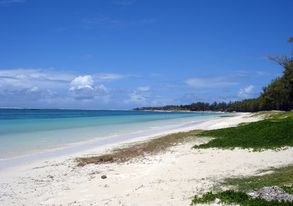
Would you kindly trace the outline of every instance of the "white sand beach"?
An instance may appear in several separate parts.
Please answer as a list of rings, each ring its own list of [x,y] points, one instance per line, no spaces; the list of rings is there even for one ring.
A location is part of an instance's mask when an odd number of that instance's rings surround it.
[[[208,140],[200,137],[191,142],[177,145],[161,153],[143,158],[138,158],[125,163],[111,163],[96,165],[92,164],[81,167],[76,167],[75,157],[86,156],[90,154],[98,154],[108,151],[112,147],[98,148],[65,157],[60,157],[43,161],[34,162],[28,165],[8,168],[0,171],[0,205],[8,206],[14,205],[116,205],[132,206],[139,205],[147,206],[162,205],[189,205],[193,196],[209,190],[217,183],[228,177],[258,174],[261,170],[293,164],[293,147],[278,151],[268,150],[260,152],[253,152],[241,149],[228,150],[212,149],[190,149],[194,145]],[[259,121],[259,117],[251,117],[249,113],[240,113],[235,116],[218,118],[198,124],[183,130],[200,129],[214,129],[235,126],[243,122]],[[102,179],[101,175],[106,175],[107,179]]]

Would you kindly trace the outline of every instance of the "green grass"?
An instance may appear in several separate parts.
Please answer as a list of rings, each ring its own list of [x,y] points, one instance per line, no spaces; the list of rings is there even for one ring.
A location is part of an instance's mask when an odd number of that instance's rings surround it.
[[[254,115],[265,115],[266,119],[258,122],[241,124],[237,127],[222,129],[201,132],[198,136],[203,136],[214,137],[215,139],[205,144],[193,147],[195,148],[237,148],[248,148],[256,150],[271,149],[275,149],[286,146],[293,146],[293,112],[265,112]],[[201,196],[195,196],[192,201],[192,205],[209,203],[213,202],[217,199],[223,204],[238,204],[244,206],[282,206],[293,205],[292,202],[267,201],[259,198],[254,199],[247,195],[246,192],[259,190],[261,188],[267,186],[278,186],[284,189],[288,193],[293,194],[293,165],[291,165],[286,167],[275,169],[270,173],[260,176],[233,178],[225,179],[224,186],[232,186],[237,189],[237,191],[229,190],[216,193],[208,192]]]
[[[293,194],[293,185],[289,186],[282,186],[281,188],[286,192],[290,194]]]
[[[268,116],[269,119],[278,119],[276,120],[280,119],[278,120],[282,119],[289,118],[293,119],[293,112],[276,112],[274,113],[270,113]]]
[[[293,165],[291,165],[286,167],[275,169],[274,168],[273,173],[268,174],[260,176],[245,177],[239,178],[229,178],[224,181],[224,185],[234,186],[238,188],[237,189],[241,191],[246,192],[254,190],[255,191],[265,186],[278,186],[282,188],[287,192],[291,194],[293,194]]]
[[[238,204],[241,206],[288,206],[292,206],[293,204],[292,202],[267,201],[259,198],[254,199],[249,196],[245,193],[243,192],[239,192],[231,190],[227,190],[222,192],[216,193],[209,192],[200,197],[196,196],[193,199],[191,205],[202,204],[206,204],[214,202],[217,199],[219,199],[220,203],[227,205],[228,204]]]
[[[224,191],[216,193],[209,192],[204,194],[200,197],[196,195],[192,201],[192,205],[201,204],[207,204],[213,202],[218,198],[222,204],[237,204],[245,206],[254,206],[258,205],[263,206],[282,206],[293,205],[293,202],[289,202],[267,201],[262,199],[256,198],[258,199],[253,199],[245,193],[252,191],[256,191],[266,186],[278,186],[284,189],[288,193],[293,194],[293,165],[281,168],[274,169],[272,173],[260,176],[247,177],[239,178],[229,178],[224,181],[224,186],[232,186],[237,187],[237,191],[231,190]]]
[[[228,148],[232,149],[236,147],[243,148],[251,148],[255,150],[270,149],[275,149],[280,148],[286,146],[293,146],[293,112],[280,112],[270,115],[267,119],[260,121],[247,124],[242,124],[236,127],[220,129],[208,131],[204,131],[197,135],[202,136],[214,137],[215,139],[207,143],[198,146],[194,146],[194,148]]]

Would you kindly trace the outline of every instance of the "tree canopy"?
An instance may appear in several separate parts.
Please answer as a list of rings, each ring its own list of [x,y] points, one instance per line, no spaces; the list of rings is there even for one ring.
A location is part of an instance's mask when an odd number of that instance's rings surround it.
[[[285,56],[272,58],[273,60],[279,64],[284,68],[282,76],[273,80],[270,84],[263,88],[263,91],[259,99],[260,109],[263,110],[273,110],[271,109],[283,110],[287,111],[293,109],[293,50],[292,52],[292,56],[290,57],[283,57]],[[293,43],[293,38],[289,38],[289,42]]]

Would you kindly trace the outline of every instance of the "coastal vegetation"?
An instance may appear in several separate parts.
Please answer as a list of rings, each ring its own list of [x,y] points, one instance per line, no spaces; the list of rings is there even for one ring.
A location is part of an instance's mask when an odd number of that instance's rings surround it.
[[[253,115],[263,115],[267,118],[257,122],[241,124],[236,127],[205,131],[198,134],[198,136],[206,136],[216,138],[207,143],[193,147],[195,148],[236,148],[248,148],[259,151],[265,149],[276,149],[287,146],[293,146],[293,112],[277,112],[273,113],[265,112],[261,112]],[[227,204],[235,204],[248,206],[257,205],[269,206],[274,205],[280,205],[284,206],[293,204],[292,202],[275,200],[269,201],[259,198],[253,198],[246,193],[258,190],[265,187],[277,186],[285,191],[286,193],[293,194],[293,165],[288,165],[290,166],[279,168],[274,168],[261,172],[265,175],[259,175],[248,177],[237,177],[225,179],[222,185],[223,186],[236,189],[232,190],[213,192],[208,192],[199,197],[200,196],[195,196],[192,201],[192,205],[214,202],[216,199],[222,203]]]
[[[192,205],[200,204],[204,204],[211,203],[217,200],[221,203],[225,205],[234,205],[236,204],[242,206],[292,206],[292,202],[286,201],[281,201],[275,200],[269,201],[259,198],[254,198],[250,196],[243,192],[236,191],[230,190],[226,190],[228,191],[224,191],[216,193],[208,192],[201,196],[202,197],[195,196],[192,201]]]
[[[197,136],[204,136],[216,138],[205,144],[199,145],[194,146],[194,148],[235,148],[237,147],[246,149],[247,148],[256,150],[269,149],[277,149],[283,147],[289,146],[293,146],[293,112],[281,112],[269,116],[267,119],[260,121],[246,124],[242,124],[237,127],[235,127],[220,129],[200,132]]]
[[[233,148],[237,147],[242,148],[249,148],[255,150],[272,149],[276,149],[288,146],[293,146],[293,112],[276,112],[272,113],[268,112],[261,112],[252,115],[261,115],[266,117],[266,119],[258,122],[241,124],[236,127],[221,129],[206,131],[195,130],[187,132],[182,132],[171,134],[150,140],[128,145],[124,147],[117,148],[106,154],[78,158],[76,158],[78,166],[84,166],[88,164],[97,164],[110,163],[114,162],[119,163],[126,162],[136,158],[142,157],[162,152],[175,145],[192,140],[199,137],[211,137],[215,138],[205,144],[195,145],[194,148]]]
[[[288,165],[290,166],[279,168],[277,168],[271,169],[267,171],[262,171],[265,172],[269,172],[268,174],[255,176],[247,177],[229,178],[225,179],[223,184],[226,186],[232,186],[238,190],[238,191],[247,192],[254,190],[255,191],[265,186],[278,186],[288,193],[293,194],[293,165]]]
[[[259,198],[253,198],[246,193],[249,192],[256,191],[264,187],[277,186],[282,189],[289,194],[293,194],[293,165],[288,165],[290,166],[270,170],[269,169],[270,173],[263,175],[259,175],[250,177],[230,178],[225,179],[223,185],[227,187],[233,187],[237,190],[230,190],[214,192],[208,192],[200,196],[195,196],[192,201],[192,205],[208,203],[214,202],[217,198],[221,203],[228,204],[235,204],[249,206],[259,205],[266,206],[282,206],[293,205],[293,203],[288,201],[279,201],[277,200],[269,201]]]
[[[193,148],[207,148],[211,147],[224,148],[233,148],[237,147],[244,148],[250,148],[258,151],[266,149],[278,149],[284,147],[293,145],[293,112],[259,112],[251,115],[254,116],[261,116],[266,119],[257,122],[249,123],[243,123],[235,127],[229,128],[212,130],[208,131],[196,130],[171,134],[157,138],[142,142],[131,144],[121,148],[115,149],[108,154],[78,158],[76,158],[79,167],[89,164],[118,163],[122,163],[166,151],[170,147],[202,137],[210,137],[214,138],[210,142],[197,146]],[[226,190],[217,189],[212,192],[208,192],[200,196],[194,196],[191,203],[193,205],[215,202],[219,202],[223,204],[235,204],[249,206],[259,205],[266,206],[286,206],[292,205],[292,202],[281,200],[274,200],[270,201],[257,197],[253,197],[247,194],[247,192],[256,191],[264,187],[277,186],[287,193],[292,194],[293,190],[293,165],[281,168],[273,168],[263,171],[258,175],[247,177],[230,177],[223,180],[219,185],[230,190]]]
[[[196,137],[199,132],[200,131],[195,130],[187,132],[182,132],[171,134],[161,137],[149,140],[149,141],[142,142],[126,146],[126,147],[114,149],[111,153],[96,156],[82,157],[76,159],[79,166],[84,166],[88,164],[99,164],[117,162],[115,163],[120,163],[129,161],[135,158],[143,157],[149,155],[158,153],[164,151],[169,148],[177,144],[185,142],[191,140]]]
[[[170,110],[175,111],[179,110],[188,111],[223,111],[252,112],[261,111],[278,110],[289,111],[293,109],[293,50],[292,52],[292,56],[288,57],[287,56],[271,57],[269,58],[279,64],[283,68],[283,72],[282,76],[272,80],[270,84],[264,87],[262,92],[259,97],[255,98],[247,99],[241,101],[229,102],[213,102],[215,103],[198,102],[186,105],[170,105],[159,107],[147,107],[137,108],[134,110]],[[293,44],[293,38],[289,38],[289,42]]]

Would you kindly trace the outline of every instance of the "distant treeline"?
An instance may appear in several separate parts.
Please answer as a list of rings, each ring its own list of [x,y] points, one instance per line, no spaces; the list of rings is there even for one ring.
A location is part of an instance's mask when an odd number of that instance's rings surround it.
[[[257,110],[256,110],[255,106],[252,107],[250,102],[253,101],[258,101],[255,99],[248,99],[250,100],[245,100],[245,104],[244,101],[234,102],[230,102],[228,103],[224,102],[216,103],[218,102],[211,103],[213,104],[202,102],[198,102],[186,105],[170,105],[159,107],[147,107],[135,108],[135,110],[154,110],[175,111],[259,111]]]
[[[283,57],[270,57],[270,59],[276,62],[282,66],[284,70],[282,76],[275,79],[268,85],[264,87],[262,92],[259,97],[251,99],[246,99],[241,101],[229,102],[212,103],[198,102],[187,105],[171,105],[159,107],[147,107],[137,108],[134,110],[177,110],[200,111],[225,111],[252,112],[268,110],[282,110],[286,111],[293,110],[293,50],[291,57],[281,56]],[[293,43],[293,38],[290,38],[288,42]]]

